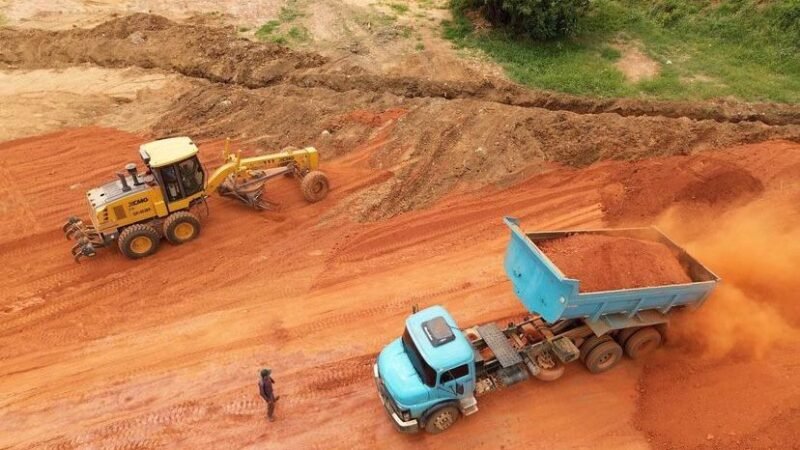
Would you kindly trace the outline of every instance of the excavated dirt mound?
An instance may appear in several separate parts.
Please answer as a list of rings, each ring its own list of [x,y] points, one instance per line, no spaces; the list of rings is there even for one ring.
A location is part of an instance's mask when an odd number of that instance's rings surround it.
[[[577,234],[572,236],[540,242],[538,245],[550,259],[567,277],[579,280],[581,292],[591,292],[686,283],[692,281],[672,251],[661,243],[630,238],[588,234]]]
[[[236,37],[234,29],[178,24],[160,16],[144,14],[135,14],[109,21],[91,29],[76,29],[61,31],[23,30],[0,29],[0,63],[13,68],[43,68],[88,63],[109,67],[127,67],[158,68],[217,82],[234,83],[252,87],[259,87],[271,84],[294,70],[320,66],[326,62],[326,58],[314,53],[303,53],[270,43],[258,43]]]
[[[321,87],[341,92],[352,90],[388,93],[408,98],[468,98],[528,108],[532,107],[586,114],[612,113],[624,116],[657,116],[726,122],[761,122],[772,125],[800,124],[800,107],[792,105],[768,104],[749,104],[732,101],[702,102],[669,102],[632,99],[595,99],[532,90],[503,81],[486,79],[478,81],[440,81],[408,76],[390,77],[383,74],[364,73],[361,67],[330,61],[318,54],[293,51],[276,45],[237,38],[233,29],[208,27],[197,24],[178,24],[160,16],[139,13],[111,20],[92,29],[77,29],[58,31],[0,29],[0,64],[13,67],[40,68],[71,64],[89,63],[112,67],[134,66],[172,70],[188,76],[257,88],[283,81],[302,87]]]
[[[701,154],[683,158],[655,159],[630,163],[616,170],[602,190],[606,214],[609,220],[614,223],[647,225],[652,218],[669,206],[680,205],[701,208],[725,206],[735,203],[744,203],[757,197],[764,189],[763,183],[744,167],[717,157]]]
[[[380,197],[380,206],[366,212],[364,218],[377,219],[430,204],[459,185],[475,187],[515,180],[541,170],[543,160],[581,167],[606,159],[638,159],[656,156],[678,155],[743,143],[777,138],[800,139],[800,126],[769,126],[753,122],[727,123],[658,117],[625,117],[614,114],[579,114],[535,108],[522,108],[475,100],[408,99],[390,94],[377,95],[368,91],[353,90],[342,92],[322,88],[306,89],[284,84],[256,90],[211,84],[181,96],[153,129],[155,136],[187,134],[200,138],[238,137],[249,144],[266,148],[277,148],[300,143],[316,145],[324,156],[348,154],[365,142],[376,147],[369,157],[374,169],[390,169],[398,181],[376,187],[373,197]],[[684,193],[668,191],[677,196],[692,196],[691,182],[706,182],[688,174],[682,183],[671,184],[669,171],[661,171],[654,167],[651,174],[662,184],[689,189]],[[620,216],[618,201],[630,201],[633,194],[620,186],[619,192],[608,191],[610,216]],[[610,182],[634,179],[639,186],[649,181],[628,173]],[[391,136],[374,140],[382,126],[393,126]],[[372,120],[366,122],[349,113],[354,110],[367,111]],[[740,189],[758,191],[757,183],[747,182]],[[398,108],[408,112],[402,115],[384,113]],[[673,196],[665,197],[659,208],[672,201]],[[733,177],[747,178],[738,171]]]

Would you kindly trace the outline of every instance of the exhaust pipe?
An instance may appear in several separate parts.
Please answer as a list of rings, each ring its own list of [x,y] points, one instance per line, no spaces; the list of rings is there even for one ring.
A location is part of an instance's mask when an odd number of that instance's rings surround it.
[[[130,163],[125,166],[125,168],[128,172],[132,178],[134,186],[138,186],[144,183],[138,178],[138,176],[135,163]]]
[[[123,192],[127,192],[131,190],[131,188],[127,183],[125,173],[121,172],[118,172],[117,175],[119,178],[122,186],[122,190]]]

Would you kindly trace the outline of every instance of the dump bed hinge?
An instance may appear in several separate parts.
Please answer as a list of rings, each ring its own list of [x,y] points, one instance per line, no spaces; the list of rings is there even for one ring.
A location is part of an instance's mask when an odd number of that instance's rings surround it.
[[[492,323],[477,327],[478,332],[486,344],[491,350],[500,364],[503,368],[510,367],[523,362],[518,352],[510,345],[504,333],[500,330],[496,324]]]

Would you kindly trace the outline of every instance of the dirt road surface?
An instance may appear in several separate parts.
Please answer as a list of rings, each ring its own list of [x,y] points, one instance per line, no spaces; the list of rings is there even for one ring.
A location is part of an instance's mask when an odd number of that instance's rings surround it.
[[[294,181],[282,180],[269,185],[269,198],[282,204],[280,211],[257,213],[224,199],[212,199],[201,239],[181,247],[163,246],[155,256],[142,261],[126,261],[114,249],[76,266],[58,229],[64,217],[81,209],[81,193],[89,180],[101,179],[128,161],[143,137],[91,126],[0,145],[3,217],[0,245],[5,260],[0,273],[4,295],[0,339],[1,372],[0,445],[15,447],[195,447],[320,448],[429,447],[433,448],[564,447],[644,448],[681,446],[710,448],[792,446],[800,394],[797,371],[800,355],[795,347],[776,340],[766,357],[705,356],[701,347],[673,344],[654,360],[643,363],[626,362],[612,372],[593,377],[577,365],[553,385],[530,382],[482,399],[480,413],[459,423],[447,436],[404,436],[394,431],[383,411],[370,377],[371,365],[379,348],[399,333],[412,305],[445,304],[462,324],[503,318],[523,313],[502,272],[501,259],[507,237],[499,218],[513,213],[530,229],[606,226],[602,189],[631,163],[605,163],[582,170],[557,168],[512,187],[475,194],[452,194],[430,208],[367,224],[352,222],[345,213],[331,213],[344,198],[387,175],[367,165],[368,145],[325,165],[334,184],[330,197],[319,204],[305,204]],[[736,149],[707,157],[733,163],[746,155],[756,161],[779,154],[800,162],[800,145],[780,142]],[[258,368],[272,366],[280,399],[277,422],[267,424],[256,386]],[[784,185],[796,175],[796,170],[763,173],[767,191],[798,197]],[[213,166],[222,145],[207,142],[200,153]],[[730,409],[747,404],[746,421]],[[674,157],[661,163],[687,162],[693,157]],[[735,199],[716,206],[735,208]]]
[[[266,0],[239,9],[239,2],[0,1],[0,10],[13,28],[0,29],[0,304],[0,448],[519,448],[732,449],[800,447],[800,314],[796,268],[800,255],[800,114],[797,105],[748,105],[735,102],[693,103],[577,98],[512,86],[493,66],[461,56],[439,37],[438,21],[448,16],[440,1],[412,3],[410,12],[386,23],[387,4],[352,0],[293,4],[314,39],[288,49],[253,40],[254,28],[274,17],[286,3]],[[577,364],[551,384],[531,381],[480,399],[480,413],[463,420],[443,436],[401,435],[391,427],[370,376],[379,349],[399,335],[413,305],[445,304],[462,326],[524,315],[502,270],[502,257],[508,237],[502,216],[519,216],[525,229],[536,230],[657,224],[725,280],[703,308],[674,320],[666,347],[648,361],[626,361],[610,372],[594,377]],[[252,153],[293,145],[316,145],[333,188],[321,203],[305,204],[295,180],[271,180],[265,195],[281,207],[260,214],[228,199],[211,198],[200,239],[179,247],[164,243],[155,256],[131,262],[113,248],[77,265],[59,228],[68,215],[85,215],[84,193],[136,158],[139,143],[179,133],[196,137],[206,166],[219,165],[225,136]],[[277,421],[269,424],[255,383],[263,366],[272,367],[278,396]]]

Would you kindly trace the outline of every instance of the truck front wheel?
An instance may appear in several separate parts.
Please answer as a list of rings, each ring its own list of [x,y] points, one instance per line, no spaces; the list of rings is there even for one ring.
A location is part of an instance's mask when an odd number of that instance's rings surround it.
[[[427,432],[434,434],[444,431],[452,426],[460,417],[460,413],[457,407],[450,405],[440,408],[431,414],[426,421],[425,428]]]
[[[621,358],[623,353],[621,346],[611,339],[594,347],[587,355],[584,362],[588,370],[594,374],[605,372],[615,366]]]

